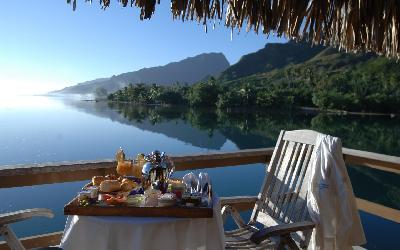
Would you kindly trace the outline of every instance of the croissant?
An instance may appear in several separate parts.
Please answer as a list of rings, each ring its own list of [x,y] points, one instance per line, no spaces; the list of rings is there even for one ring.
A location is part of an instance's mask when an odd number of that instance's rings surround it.
[[[122,183],[120,186],[122,191],[130,191],[136,187],[137,187],[137,184],[133,181],[128,179],[124,179],[123,178]]]
[[[105,180],[100,183],[100,191],[103,192],[113,192],[121,190],[120,182],[117,180]]]
[[[102,176],[94,176],[92,179],[92,185],[95,186],[99,186],[101,182],[105,180],[106,178]]]

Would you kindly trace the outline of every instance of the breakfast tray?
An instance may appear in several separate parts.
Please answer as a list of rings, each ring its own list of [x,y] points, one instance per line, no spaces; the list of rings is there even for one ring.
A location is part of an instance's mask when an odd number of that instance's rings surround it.
[[[97,216],[123,216],[146,217],[168,217],[191,218],[213,218],[213,207],[194,207],[182,206],[178,205],[170,207],[137,207],[125,205],[117,205],[119,206],[93,204],[86,206],[79,206],[77,196],[74,199],[64,206],[64,214],[67,215]]]

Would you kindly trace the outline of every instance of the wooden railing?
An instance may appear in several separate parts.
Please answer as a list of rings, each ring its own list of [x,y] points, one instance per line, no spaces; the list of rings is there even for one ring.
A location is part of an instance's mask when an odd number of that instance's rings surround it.
[[[7,188],[55,183],[78,181],[91,179],[93,175],[103,175],[115,173],[115,167],[116,163],[112,160],[104,160],[102,161],[95,161],[65,162],[54,164],[3,166],[0,170],[0,188]],[[178,156],[173,156],[177,171],[184,170],[192,170],[204,168],[209,168],[224,167],[258,163],[269,163],[274,148],[261,148],[263,149],[242,150],[234,152],[223,152]],[[390,172],[400,175],[400,157],[397,157],[357,150],[344,148],[343,151],[344,158],[346,163],[368,167]],[[357,204],[359,209],[377,216],[400,223],[400,210],[393,209],[376,203],[357,198]],[[49,234],[29,237],[22,239],[23,244],[28,248],[46,246],[57,243],[61,241],[62,231]],[[255,196],[246,196],[239,202],[234,205],[240,211],[248,210],[253,208],[256,198]],[[223,197],[221,200],[222,204],[236,199],[238,197]],[[0,250],[8,249],[5,242],[0,242]]]

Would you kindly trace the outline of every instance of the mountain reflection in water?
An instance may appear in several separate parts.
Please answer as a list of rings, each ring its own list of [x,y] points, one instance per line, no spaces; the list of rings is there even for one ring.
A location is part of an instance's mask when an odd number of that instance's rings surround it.
[[[65,103],[83,111],[101,117],[107,117],[112,120],[144,130],[163,134],[166,136],[198,147],[217,150],[228,140],[232,141],[239,149],[273,147],[279,134],[280,130],[310,129],[342,138],[344,147],[397,156],[400,156],[400,119],[380,116],[341,116],[283,111],[255,110],[226,111],[207,109],[194,109],[182,107],[138,106],[118,103],[69,101]],[[348,169],[356,196],[391,207],[400,209],[400,179],[398,175],[359,166],[352,166]]]

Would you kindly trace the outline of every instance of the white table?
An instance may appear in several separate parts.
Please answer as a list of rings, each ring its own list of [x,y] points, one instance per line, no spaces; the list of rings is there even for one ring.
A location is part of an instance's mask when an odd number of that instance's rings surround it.
[[[92,216],[68,216],[66,225],[61,243],[61,247],[65,250],[74,249],[82,250],[87,249],[105,250],[110,249],[117,250],[138,249],[142,250],[151,249],[202,249],[224,249],[225,244],[223,224],[220,209],[220,203],[218,198],[214,202],[214,211],[213,218],[201,218],[193,219],[189,218],[145,217]]]

